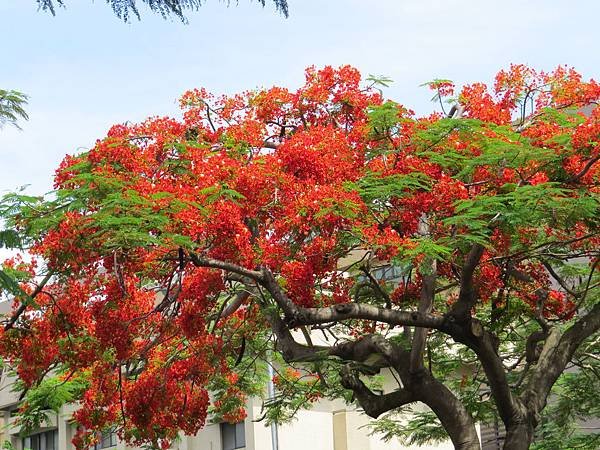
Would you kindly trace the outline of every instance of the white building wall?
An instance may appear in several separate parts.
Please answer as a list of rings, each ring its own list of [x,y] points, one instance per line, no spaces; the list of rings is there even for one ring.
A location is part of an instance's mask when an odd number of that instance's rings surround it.
[[[195,436],[182,436],[181,441],[173,446],[176,447],[180,450],[222,450],[221,441],[220,428],[218,424],[208,424]]]
[[[290,424],[279,427],[279,450],[333,450],[333,417],[331,412],[313,411],[303,411],[298,414],[298,419]]]

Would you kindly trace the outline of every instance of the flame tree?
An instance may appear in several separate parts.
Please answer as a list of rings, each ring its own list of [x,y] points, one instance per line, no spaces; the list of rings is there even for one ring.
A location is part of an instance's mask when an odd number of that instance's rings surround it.
[[[0,353],[19,376],[24,395],[20,421],[25,428],[38,425],[48,407],[56,408],[64,401],[81,401],[74,419],[82,426],[74,441],[81,448],[94,440],[93,430],[113,428],[129,443],[167,447],[179,430],[192,435],[204,425],[208,414],[231,423],[243,419],[246,396],[263,396],[267,354],[275,357],[280,396],[267,403],[267,420],[284,420],[319,398],[344,398],[359,405],[375,422],[375,430],[413,442],[448,435],[458,450],[480,448],[474,423],[498,417],[507,429],[505,449],[529,449],[539,423],[547,433],[557,405],[545,408],[554,385],[557,395],[574,386],[585,393],[570,410],[575,417],[598,389],[599,253],[600,110],[593,107],[600,98],[600,85],[563,66],[546,74],[518,64],[497,74],[493,88],[477,82],[458,90],[446,79],[428,83],[443,110],[421,118],[402,105],[384,100],[379,89],[386,79],[362,79],[353,67],[307,69],[305,85],[295,91],[279,87],[216,97],[200,88],[182,96],[183,120],[155,117],[136,125],[115,125],[90,151],[65,158],[56,172],[54,193],[43,198],[10,193],[2,200],[3,242],[25,248],[32,259],[12,258],[4,263],[1,281],[15,305],[0,334]],[[397,380],[397,389],[380,394],[374,374],[387,368]],[[403,419],[398,415],[419,401],[430,408]]]

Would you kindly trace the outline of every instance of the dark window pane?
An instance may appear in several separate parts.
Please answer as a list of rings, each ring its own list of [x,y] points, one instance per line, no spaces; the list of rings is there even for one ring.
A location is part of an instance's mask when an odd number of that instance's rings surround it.
[[[236,448],[235,443],[235,425],[230,424],[226,423],[221,424],[222,448],[224,450],[233,450]]]
[[[32,437],[32,450],[41,450],[40,445],[40,436],[41,435],[37,434],[33,436]]]
[[[23,438],[22,443],[23,449],[36,450],[58,450],[58,430],[50,430],[50,431],[39,433]]]
[[[111,446],[110,443],[110,439],[111,433],[109,432],[102,432],[101,437],[101,448],[107,448]]]
[[[57,438],[57,430],[53,430],[43,433],[42,440],[43,441],[42,446],[43,447],[47,450],[56,450],[57,446],[56,444]]]
[[[239,448],[245,447],[246,443],[245,442],[245,425],[244,421],[239,423],[235,424],[235,439],[236,449]]]
[[[116,446],[116,433],[112,431],[106,431],[102,433],[102,439],[101,444],[102,442],[102,448],[109,448],[115,446]]]

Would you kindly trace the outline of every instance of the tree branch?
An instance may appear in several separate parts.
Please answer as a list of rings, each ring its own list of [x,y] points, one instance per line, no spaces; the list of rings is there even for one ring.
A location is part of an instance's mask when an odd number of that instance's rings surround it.
[[[528,383],[527,388],[522,397],[533,414],[539,414],[545,406],[550,390],[573,356],[578,347],[589,337],[600,330],[600,303],[597,303],[587,314],[577,320],[571,327],[561,334],[560,329],[556,327],[552,328],[546,340],[539,357],[538,362]]]
[[[568,287],[566,283],[558,274],[554,269],[547,261],[542,259],[541,262],[552,277],[565,291],[575,298],[579,298],[579,294]]]
[[[575,182],[582,178],[591,169],[594,164],[600,160],[600,155],[599,155],[590,159],[582,169],[580,172],[574,175],[566,181],[569,183]]]
[[[420,295],[420,299],[418,307],[418,312],[423,315],[431,314],[435,293],[435,288],[437,267],[435,261],[431,261],[429,269],[431,273],[422,275],[422,286]],[[415,373],[424,368],[423,358],[427,335],[430,329],[421,327],[415,330],[412,345],[410,359],[410,372]]]
[[[483,254],[484,248],[481,244],[475,243],[471,248],[465,259],[461,273],[461,285],[458,299],[451,310],[449,314],[460,321],[465,321],[470,317],[471,311],[477,300],[477,294],[473,280],[473,276]]]
[[[233,263],[218,260],[211,258],[201,257],[194,253],[190,252],[189,256],[193,264],[198,267],[216,268],[244,276],[258,282],[263,282],[263,274],[260,272],[248,269]]]
[[[387,394],[378,395],[374,393],[360,380],[358,372],[351,369],[349,365],[345,365],[341,371],[341,383],[344,388],[352,390],[359,404],[368,416],[375,418],[388,411],[416,401],[416,397],[412,391],[401,388],[397,390]]]
[[[29,305],[29,301],[22,301],[20,305],[17,309],[12,315],[4,327],[4,331],[11,329]],[[32,300],[41,292],[52,276],[53,272],[49,272],[36,287],[34,291],[28,296],[28,300]]]
[[[523,411],[518,398],[514,396],[510,388],[502,362],[496,351],[497,338],[485,330],[482,336],[471,340],[471,342],[465,342],[477,355],[482,365],[501,418],[507,427],[512,423],[519,420],[523,417]]]
[[[387,308],[390,309],[392,305],[392,301],[388,294],[381,286],[377,280],[375,279],[366,266],[362,266],[361,271],[366,275],[370,282],[370,284],[377,293],[381,299],[385,302]]]
[[[342,303],[327,307],[317,308],[304,308],[293,303],[278,284],[273,275],[268,269],[263,269],[263,280],[261,284],[267,289],[284,312],[288,324],[291,328],[303,325],[314,325],[352,319],[359,319],[376,321],[394,325],[402,325],[431,328],[443,330],[446,319],[442,316],[429,313],[422,313],[415,311],[400,311],[377,307],[372,305],[352,302]]]

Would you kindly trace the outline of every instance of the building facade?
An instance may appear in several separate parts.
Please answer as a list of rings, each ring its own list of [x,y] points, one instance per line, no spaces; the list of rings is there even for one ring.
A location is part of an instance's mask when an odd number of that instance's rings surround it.
[[[181,435],[179,441],[173,444],[173,450],[373,450],[449,450],[453,448],[450,442],[434,446],[410,447],[404,446],[396,441],[385,442],[378,435],[369,435],[369,430],[365,427],[371,418],[341,401],[331,401],[325,400],[317,402],[312,409],[298,412],[296,420],[289,424],[277,426],[275,442],[271,428],[262,422],[255,421],[262,415],[261,409],[262,403],[260,399],[249,399],[247,406],[248,416],[245,421],[238,424],[208,424],[195,436]],[[65,405],[56,413],[50,411],[48,424],[28,436],[22,436],[15,416],[19,403],[18,393],[12,392],[10,388],[15,379],[4,372],[0,384],[0,399],[1,441],[10,443],[15,450],[71,450],[75,448],[71,441],[77,429],[71,418],[78,405],[73,404]],[[120,442],[115,433],[103,433],[93,450],[110,449],[118,450],[131,448]],[[393,382],[384,383],[384,390],[393,389]]]

